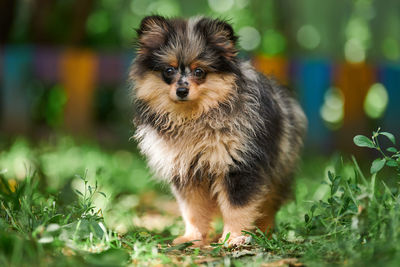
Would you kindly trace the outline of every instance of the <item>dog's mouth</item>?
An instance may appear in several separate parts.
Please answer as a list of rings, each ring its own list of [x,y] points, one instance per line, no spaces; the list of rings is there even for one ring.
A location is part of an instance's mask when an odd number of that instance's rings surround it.
[[[191,100],[188,94],[183,96],[176,95],[170,96],[173,101],[174,102],[179,104],[180,103],[185,103],[190,101]]]
[[[179,95],[177,98],[178,101],[188,101],[188,99],[189,101],[188,96],[180,97]]]
[[[174,102],[179,104],[180,103],[190,102],[189,101],[189,99],[185,98],[183,99],[178,99],[174,100]]]

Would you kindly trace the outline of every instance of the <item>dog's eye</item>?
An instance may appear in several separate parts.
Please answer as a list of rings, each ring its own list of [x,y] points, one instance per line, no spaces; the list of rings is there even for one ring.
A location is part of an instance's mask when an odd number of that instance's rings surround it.
[[[201,68],[196,68],[194,71],[194,75],[197,77],[203,77],[205,73]]]
[[[170,77],[174,75],[175,73],[175,69],[173,67],[169,67],[164,70],[164,74],[168,77]]]

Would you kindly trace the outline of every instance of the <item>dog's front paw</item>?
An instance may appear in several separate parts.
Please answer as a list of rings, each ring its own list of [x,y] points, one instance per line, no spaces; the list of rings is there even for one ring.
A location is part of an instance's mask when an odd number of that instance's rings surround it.
[[[205,241],[200,238],[193,236],[180,236],[173,241],[173,245],[177,245],[189,242],[193,243],[192,247],[200,247],[204,245],[205,243],[203,242]]]
[[[228,239],[227,244],[228,242],[228,247],[239,247],[250,243],[251,242],[251,238],[250,236],[246,236],[240,235],[242,236],[239,236]]]
[[[238,247],[248,244],[251,242],[251,236],[237,235],[232,235],[225,241],[225,237],[225,235],[221,238],[220,242],[226,242],[226,243],[229,248]]]

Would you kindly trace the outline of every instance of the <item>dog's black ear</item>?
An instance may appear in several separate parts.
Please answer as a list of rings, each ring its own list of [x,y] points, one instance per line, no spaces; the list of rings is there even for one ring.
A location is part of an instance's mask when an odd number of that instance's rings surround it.
[[[238,52],[235,46],[238,38],[237,38],[231,25],[223,20],[215,19],[202,18],[196,25],[197,30],[206,38],[207,42],[213,46],[217,50],[222,53],[225,57],[230,58],[236,56],[237,52]]]
[[[156,15],[151,15],[153,16],[148,16],[142,19],[140,26],[137,30],[139,45],[139,51],[143,50],[152,49],[156,48],[162,45],[170,28],[170,24],[168,20],[162,16]]]

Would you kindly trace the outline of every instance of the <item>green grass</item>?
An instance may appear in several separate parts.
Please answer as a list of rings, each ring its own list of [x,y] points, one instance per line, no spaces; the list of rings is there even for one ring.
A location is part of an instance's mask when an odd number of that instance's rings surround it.
[[[289,262],[310,266],[335,265],[364,266],[368,264],[387,266],[396,266],[400,260],[400,164],[399,153],[392,143],[387,151],[379,145],[379,140],[395,143],[394,136],[378,130],[371,138],[357,136],[354,143],[364,148],[353,148],[360,150],[370,148],[376,150],[379,158],[370,165],[369,160],[360,162],[351,157],[342,157],[338,153],[328,158],[318,155],[306,155],[296,179],[294,200],[282,208],[277,217],[277,227],[269,238],[263,232],[251,233],[253,243],[240,249],[227,249],[224,244],[214,244],[208,249],[192,249],[184,245],[172,247],[168,244],[184,230],[176,204],[166,185],[159,184],[152,180],[143,159],[133,150],[105,150],[94,144],[76,143],[73,139],[66,137],[33,145],[21,138],[16,140],[10,145],[0,144],[0,266],[121,266],[129,265],[152,266],[159,264],[171,265],[240,266],[259,266],[264,263],[285,259]],[[214,224],[217,233],[221,231],[221,220]]]

